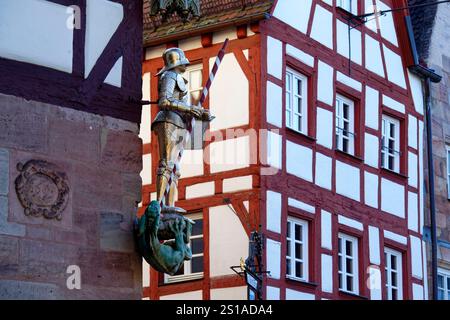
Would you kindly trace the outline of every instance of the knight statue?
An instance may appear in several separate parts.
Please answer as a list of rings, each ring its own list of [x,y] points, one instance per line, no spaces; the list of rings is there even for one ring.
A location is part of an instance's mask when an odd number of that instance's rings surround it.
[[[193,221],[184,216],[187,210],[174,206],[178,180],[180,176],[180,162],[184,149],[189,146],[192,131],[195,126],[196,121],[200,123],[208,123],[214,118],[200,104],[196,105],[188,103],[189,99],[188,95],[187,82],[182,76],[190,62],[180,48],[170,48],[164,52],[163,57],[165,64],[164,68],[158,73],[159,79],[159,97],[158,101],[159,111],[152,124],[152,130],[157,134],[159,151],[159,162],[157,170],[156,181],[157,200],[152,202],[146,210],[144,215],[137,223],[136,235],[140,252],[150,265],[159,271],[172,275],[177,272],[185,260],[191,260],[192,254],[189,245]]]

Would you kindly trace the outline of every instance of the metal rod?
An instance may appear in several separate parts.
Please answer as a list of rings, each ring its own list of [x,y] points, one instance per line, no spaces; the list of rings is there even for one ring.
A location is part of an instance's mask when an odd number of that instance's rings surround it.
[[[438,300],[438,280],[437,251],[437,226],[436,222],[435,201],[435,191],[434,170],[433,155],[431,118],[432,112],[431,108],[430,83],[430,78],[427,78],[425,82],[426,84],[426,115],[427,137],[427,145],[429,176],[429,189],[430,211],[431,232],[432,270],[432,294],[433,300]]]

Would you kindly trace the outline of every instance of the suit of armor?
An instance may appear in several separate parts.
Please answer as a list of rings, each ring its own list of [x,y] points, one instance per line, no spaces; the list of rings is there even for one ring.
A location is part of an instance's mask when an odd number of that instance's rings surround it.
[[[152,124],[152,130],[158,135],[159,155],[160,159],[157,171],[157,201],[163,204],[162,213],[185,213],[185,210],[174,206],[175,198],[180,171],[180,156],[190,139],[190,128],[192,117],[202,118],[204,111],[201,107],[188,105],[188,97],[187,82],[180,74],[185,70],[178,68],[188,65],[189,61],[184,57],[184,53],[178,48],[167,49],[163,56],[166,65],[160,73],[159,86],[159,98],[158,103],[160,110]],[[165,196],[166,189],[168,189],[167,196]]]

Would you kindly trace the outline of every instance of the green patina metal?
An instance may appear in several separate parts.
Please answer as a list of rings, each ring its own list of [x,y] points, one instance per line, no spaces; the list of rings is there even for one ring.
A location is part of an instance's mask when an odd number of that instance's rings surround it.
[[[188,246],[192,229],[193,221],[179,214],[166,214],[161,217],[161,209],[160,205],[157,201],[153,201],[147,208],[144,214],[137,222],[135,233],[139,252],[150,265],[158,271],[173,275],[180,269],[184,261],[192,259],[192,254],[191,250]]]

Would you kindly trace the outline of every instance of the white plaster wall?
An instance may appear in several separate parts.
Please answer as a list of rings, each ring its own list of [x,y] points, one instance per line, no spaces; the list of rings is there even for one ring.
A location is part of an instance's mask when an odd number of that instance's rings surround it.
[[[321,283],[322,291],[325,292],[332,293],[333,291],[333,262],[332,264],[333,259],[331,255],[322,254],[321,257]]]
[[[286,54],[289,56],[294,58],[311,67],[314,67],[314,63],[315,63],[314,57],[288,44],[286,47]]]
[[[122,75],[123,61],[123,57],[120,57],[115,64],[105,79],[104,83],[120,88],[122,84]]]
[[[350,198],[357,201],[360,201],[360,170],[357,168],[341,162],[336,160],[336,191],[337,193]]]
[[[366,126],[376,130],[378,130],[379,124],[379,93],[377,90],[373,89],[366,85],[365,111],[365,122]]]
[[[383,95],[383,105],[393,110],[397,111],[401,113],[405,113],[406,108],[405,105],[386,95]]]
[[[208,196],[214,195],[215,193],[215,183],[213,182],[204,182],[206,183],[201,183],[189,186],[186,187],[186,199],[190,199]]]
[[[405,218],[405,188],[401,185],[386,179],[382,178],[381,183],[381,210],[396,216],[403,218]]]
[[[349,57],[349,46],[348,25],[344,23],[337,19],[337,29],[336,33],[337,37],[337,52],[347,58]],[[362,64],[362,36],[360,31],[356,29],[352,29],[350,34],[351,46],[351,60],[356,63],[360,65]]]
[[[413,292],[413,300],[424,300],[424,291],[423,286],[415,283],[414,282],[412,286]]]
[[[210,130],[213,131],[245,125],[249,123],[249,83],[235,56],[231,53],[225,55],[211,87],[209,93],[211,113],[216,117],[215,121],[211,121]],[[217,57],[212,57],[209,62],[211,71]]]
[[[331,190],[332,185],[331,181],[332,175],[332,159],[329,157],[317,152],[316,155],[315,181],[316,185],[317,185],[326,189]]]
[[[306,147],[297,144],[287,140],[286,147],[286,164],[287,172],[305,180],[312,182],[313,180],[312,170],[313,152],[312,150]]]
[[[227,206],[219,206],[209,208],[210,230],[210,273],[211,277],[235,274],[230,268],[230,266],[239,265],[241,257],[242,258],[246,259],[248,255],[248,246],[249,238],[244,229],[239,219],[231,209]]]
[[[160,300],[184,300],[189,301],[198,300],[202,300],[203,297],[202,292],[203,291],[198,290],[200,291],[194,291],[181,293],[177,294],[162,296],[161,295]]]
[[[334,119],[333,117],[333,113],[329,111],[319,107],[317,107],[317,111],[316,142],[321,145],[329,149],[331,149],[333,145],[333,123]]]
[[[312,205],[311,205],[299,200],[291,198],[288,198],[288,206],[302,210],[310,213],[315,214],[315,207]]]
[[[281,169],[282,169],[283,164],[282,147],[282,136],[274,132],[268,130],[267,135],[267,155],[266,164],[274,168]]]
[[[424,113],[424,100],[423,91],[422,80],[417,76],[408,71],[409,80],[411,88],[414,103],[415,109],[419,114],[423,115]]]
[[[365,54],[366,68],[371,71],[381,76],[381,77],[385,77],[382,59],[380,43],[374,39],[370,36],[366,34],[365,37],[365,43],[366,45],[365,50]]]
[[[282,199],[281,194],[270,190],[268,190],[266,194],[267,218],[267,229],[277,233],[281,233],[281,210],[282,202],[281,204]]]
[[[201,36],[197,36],[195,37],[191,37],[186,39],[182,39],[178,41],[178,47],[184,51],[187,51],[199,48],[202,48],[201,40]]]
[[[419,155],[419,181],[423,181],[424,163],[423,165],[424,159],[424,140],[423,142],[424,134],[424,123],[421,121],[419,121],[419,145],[418,149]],[[421,234],[423,229],[424,223],[424,198],[425,194],[424,189],[424,183],[419,183],[420,204],[419,209],[419,231]]]
[[[381,278],[381,272],[379,268],[372,266],[370,267],[369,268],[369,278],[367,281],[370,286],[369,285],[370,293],[370,299],[373,300],[382,300],[382,294],[381,287],[382,289]]]
[[[413,231],[418,232],[419,217],[418,210],[418,196],[417,194],[412,192],[408,192],[408,228]]]
[[[386,230],[383,231],[384,235],[384,238],[394,241],[400,244],[405,245],[407,244],[407,239],[406,237],[390,231]]]
[[[142,285],[144,288],[150,286],[150,268],[149,264],[144,260],[146,259],[142,259]]]
[[[151,47],[145,50],[145,59],[148,60],[154,59],[157,58],[161,58],[163,53],[166,49],[166,45],[159,45],[161,46]]]
[[[379,22],[381,34],[383,38],[384,38],[396,46],[398,46],[397,36],[392,13],[389,12],[379,18]],[[376,2],[378,9],[383,11],[387,10],[391,10],[391,7],[379,0],[376,1]]]
[[[376,265],[380,265],[381,261],[380,256],[380,239],[379,230],[377,227],[369,226],[368,230],[369,232],[369,255],[370,263]]]
[[[362,86],[361,82],[358,81],[353,79],[350,77],[340,72],[337,72],[337,81],[346,85],[360,92],[362,91]]]
[[[268,81],[266,91],[266,118],[267,122],[278,127],[282,127],[282,88],[272,82]]]
[[[338,218],[338,223],[357,230],[362,231],[364,230],[363,224],[356,220],[346,217],[342,215],[339,215]]]
[[[274,11],[273,16],[286,23],[301,32],[306,34],[312,5],[312,0],[302,0],[301,2],[297,0],[285,0],[281,1],[278,1]]]
[[[413,187],[417,187],[418,181],[418,159],[417,155],[411,152],[408,152],[408,184]]]
[[[332,250],[332,214],[326,211],[322,210],[321,215],[321,247],[327,249]]]
[[[269,74],[279,79],[282,79],[283,69],[283,45],[281,41],[272,37],[268,36],[267,39],[267,70]]]
[[[281,253],[281,243],[271,239],[267,239],[266,246],[266,261],[267,271],[271,271],[268,277],[276,279],[280,279],[280,275]]]
[[[423,277],[422,262],[423,264],[422,257],[422,244],[421,240],[417,237],[411,235],[410,237],[411,253],[411,260],[412,276],[416,278],[421,280]]]
[[[383,49],[386,65],[388,80],[392,82],[405,89],[406,89],[406,83],[404,69],[402,60],[400,56],[388,48],[383,44]]]
[[[231,40],[235,40],[237,39],[237,35],[236,28],[234,27],[228,27],[230,28],[223,29],[219,31],[213,33],[213,44],[222,43],[227,39]]]
[[[87,0],[86,19],[86,35],[85,58],[85,77],[87,78],[115,32],[124,18],[124,13],[123,6],[118,3],[106,0]]]
[[[68,73],[72,73],[73,47],[73,30],[67,28],[67,21],[73,21],[74,13],[74,9],[67,9],[66,6],[41,0],[2,0],[0,14],[0,56],[9,59],[47,67]]]
[[[144,155],[143,156],[143,169],[141,172],[142,184],[145,185],[150,185],[152,182],[152,170],[153,172],[152,163],[152,155],[150,154],[146,154]]]
[[[334,106],[334,69],[329,65],[319,60],[318,67],[318,91],[317,96],[318,100],[328,104],[329,105]]]
[[[408,115],[408,146],[412,148],[417,149],[418,141],[418,122],[417,118],[411,115]]]
[[[312,27],[311,33],[311,37],[327,47],[333,50],[333,16],[331,12],[320,5],[316,5],[315,10]]]
[[[366,164],[375,168],[378,168],[379,158],[379,141],[378,137],[367,133],[365,133],[365,153],[364,160],[365,164]]]
[[[379,180],[378,175],[373,174],[366,171],[365,170],[364,177],[364,192],[365,204],[369,206],[377,209],[379,205],[378,200],[378,192]]]
[[[143,105],[142,110],[140,129],[140,133],[139,137],[143,140],[143,144],[151,143],[151,105]],[[143,76],[143,85],[142,90],[143,100],[150,101],[151,93],[151,74],[146,72]]]
[[[286,300],[315,300],[315,295],[298,291],[290,289],[286,289]]]
[[[211,173],[215,173],[220,172],[242,168],[248,167],[250,164],[250,140],[249,136],[245,136],[239,138],[229,139],[222,141],[211,143],[208,148],[210,153],[210,163]]]
[[[223,180],[223,185],[222,189],[223,193],[228,193],[252,189],[252,186],[253,180],[252,176],[241,176],[243,177],[238,177],[226,179]]]
[[[226,288],[216,289],[211,289],[210,294],[211,300],[247,300],[247,286],[243,286],[239,287]]]
[[[280,300],[280,288],[269,286],[267,286],[266,289],[266,299],[270,301],[273,301]]]
[[[181,178],[185,178],[197,176],[200,176],[204,174],[204,157],[203,150],[184,150],[182,158],[180,162],[180,166]]]

